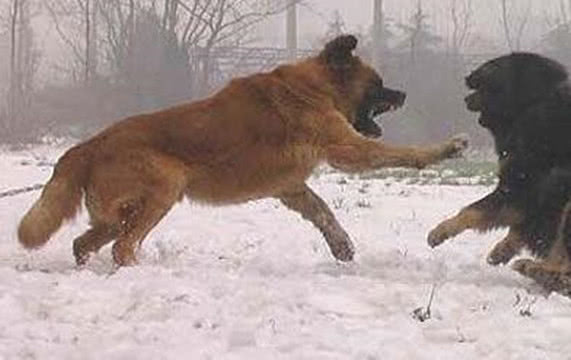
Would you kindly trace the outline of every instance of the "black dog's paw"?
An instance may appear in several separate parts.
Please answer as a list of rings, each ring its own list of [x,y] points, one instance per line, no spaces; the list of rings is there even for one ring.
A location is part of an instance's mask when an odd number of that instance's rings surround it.
[[[488,264],[495,266],[500,265],[504,265],[508,263],[515,256],[520,252],[520,248],[511,243],[504,241],[502,241],[495,246],[489,254],[487,258]]]
[[[448,239],[452,237],[457,233],[454,230],[454,223],[450,220],[446,220],[438,225],[437,227],[431,230],[427,238],[427,242],[432,248],[436,247],[440,245]]]
[[[522,275],[533,280],[549,292],[556,292],[564,296],[571,297],[571,274],[568,268],[561,268],[558,266],[551,265],[548,263],[536,261],[528,259],[523,259],[515,262],[512,266],[513,269]]]

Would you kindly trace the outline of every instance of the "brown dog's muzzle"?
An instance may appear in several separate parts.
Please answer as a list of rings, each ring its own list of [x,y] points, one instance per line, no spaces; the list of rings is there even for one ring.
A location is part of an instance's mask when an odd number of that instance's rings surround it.
[[[379,101],[380,99],[380,107],[379,112],[381,113],[392,110],[402,107],[406,99],[406,93],[398,90],[394,90],[389,88],[383,88],[380,92]]]
[[[390,111],[395,110],[403,105],[407,96],[404,92],[383,87],[369,90],[365,99],[358,108],[357,112],[356,121],[353,125],[358,132],[367,137],[376,138],[382,136],[382,130],[380,126],[375,120],[380,114]]]

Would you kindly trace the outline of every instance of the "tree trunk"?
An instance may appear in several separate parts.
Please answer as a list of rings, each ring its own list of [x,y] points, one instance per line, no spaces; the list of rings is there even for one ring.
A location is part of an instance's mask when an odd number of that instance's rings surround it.
[[[382,53],[385,47],[384,30],[384,17],[383,0],[375,0],[373,14],[374,14],[373,33],[372,56],[372,62],[375,69],[380,70],[382,63],[381,61]]]
[[[287,5],[286,22],[286,41],[288,61],[292,61],[296,59],[297,53],[297,13],[296,0],[289,0]]]
[[[507,0],[500,0],[502,9],[501,20],[503,27],[506,42],[510,51],[513,51],[514,49],[510,28],[508,10],[508,5]]]
[[[85,56],[84,77],[84,81],[86,84],[90,82],[91,56],[92,58],[91,52],[92,48],[91,41],[91,10],[90,12],[91,0],[85,0]]]
[[[16,61],[18,43],[17,42],[17,24],[19,16],[20,3],[19,0],[13,0],[10,22],[10,86],[8,96],[8,118],[5,125],[7,131],[11,130],[16,114],[17,85],[18,81],[18,71]]]
[[[85,0],[85,57],[84,82],[87,84],[91,82],[96,74],[98,62],[97,55],[97,7],[97,0]]]

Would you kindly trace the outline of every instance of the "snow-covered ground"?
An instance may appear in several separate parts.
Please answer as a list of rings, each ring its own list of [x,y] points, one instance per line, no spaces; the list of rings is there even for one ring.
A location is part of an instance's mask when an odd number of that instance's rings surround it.
[[[138,266],[113,271],[109,247],[96,256],[85,269],[76,269],[71,252],[71,240],[86,227],[84,215],[62,230],[42,249],[30,254],[19,247],[15,235],[16,224],[39,192],[0,198],[0,360],[9,359],[335,359],[381,360],[403,359],[538,359],[571,359],[571,300],[555,295],[545,299],[529,282],[507,268],[492,268],[485,263],[485,255],[503,231],[482,235],[469,232],[433,251],[425,243],[426,232],[445,217],[489,191],[487,186],[466,186],[406,185],[395,181],[351,178],[341,174],[326,174],[311,179],[311,186],[328,202],[353,239],[358,253],[353,264],[338,264],[332,259],[320,234],[312,226],[271,199],[227,208],[208,208],[186,203],[178,205],[145,241]],[[0,191],[43,182],[52,173],[48,163],[56,158],[59,150],[47,147],[0,155]],[[411,314],[425,310],[434,287],[431,317],[422,323]]]

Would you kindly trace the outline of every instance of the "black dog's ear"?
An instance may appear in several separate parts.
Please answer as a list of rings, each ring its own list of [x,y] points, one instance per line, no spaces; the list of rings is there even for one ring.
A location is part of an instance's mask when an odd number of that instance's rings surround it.
[[[358,41],[356,37],[352,35],[341,35],[327,43],[324,49],[321,54],[327,63],[333,66],[344,66],[349,64],[353,57],[353,50],[357,47]]]

